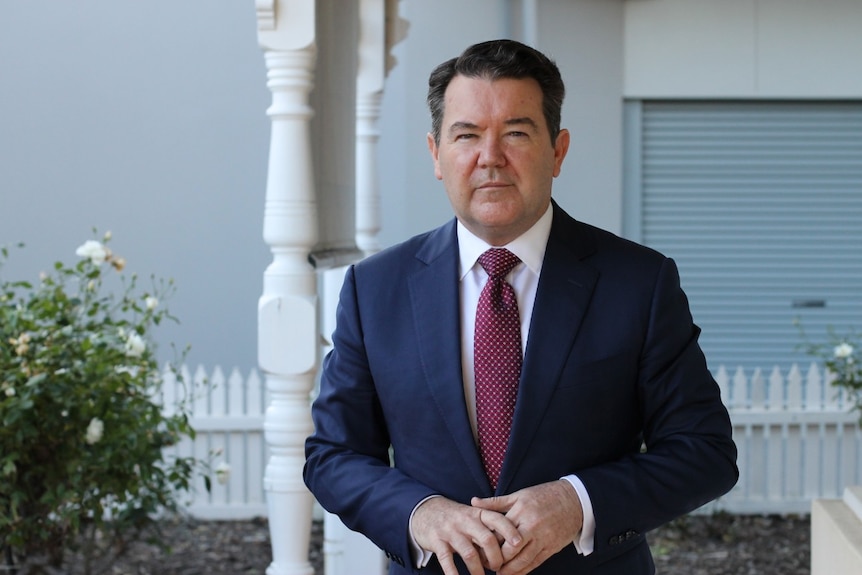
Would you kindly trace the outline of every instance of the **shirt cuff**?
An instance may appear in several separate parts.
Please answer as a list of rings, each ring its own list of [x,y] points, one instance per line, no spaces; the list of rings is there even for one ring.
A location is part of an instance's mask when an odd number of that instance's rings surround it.
[[[425,502],[441,495],[432,495],[423,499],[416,505],[411,513],[409,520],[409,534],[410,538],[412,559],[417,569],[425,567],[433,556],[433,552],[423,549],[417,542],[414,535],[412,527],[412,519],[417,509]]]
[[[591,502],[589,495],[583,483],[576,475],[572,474],[562,478],[570,483],[576,491],[580,500],[582,508],[583,522],[582,528],[580,534],[573,542],[578,553],[587,556],[594,552],[595,524],[595,519]]]

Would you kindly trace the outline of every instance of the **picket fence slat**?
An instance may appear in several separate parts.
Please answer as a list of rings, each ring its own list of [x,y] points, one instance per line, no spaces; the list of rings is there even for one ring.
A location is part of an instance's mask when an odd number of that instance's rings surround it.
[[[743,369],[720,366],[714,375],[731,417],[734,439],[738,448],[739,481],[730,493],[698,510],[702,513],[719,510],[747,514],[774,513],[809,513],[812,498],[840,498],[845,486],[862,483],[862,437],[858,413],[849,410],[853,406],[832,384],[832,377],[813,363],[803,367],[794,365],[784,374],[777,368],[746,373]],[[234,367],[227,376],[218,365],[209,373],[200,365],[192,373],[187,366],[181,366],[179,378],[166,368],[159,398],[166,412],[171,414],[177,401],[186,401],[190,411],[190,423],[196,431],[196,440],[185,439],[168,451],[179,456],[192,456],[208,462],[213,471],[221,462],[230,465],[229,479],[224,485],[213,480],[211,493],[206,493],[202,477],[196,477],[194,491],[187,496],[189,514],[202,519],[246,519],[267,515],[263,477],[269,454],[262,430],[268,397],[263,380],[254,368],[244,375]]]

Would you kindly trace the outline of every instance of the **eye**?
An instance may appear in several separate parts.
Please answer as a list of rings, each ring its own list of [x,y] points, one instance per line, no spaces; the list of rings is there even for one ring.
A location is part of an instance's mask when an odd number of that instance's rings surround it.
[[[507,134],[508,136],[518,138],[522,137],[526,137],[529,135],[525,132],[519,131],[512,131]]]
[[[454,140],[456,141],[460,141],[472,139],[476,137],[476,134],[470,133],[463,133],[455,135]]]

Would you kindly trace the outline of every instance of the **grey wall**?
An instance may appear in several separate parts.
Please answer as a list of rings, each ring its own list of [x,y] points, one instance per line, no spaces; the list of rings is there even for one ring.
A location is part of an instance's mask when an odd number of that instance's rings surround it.
[[[256,364],[256,307],[269,254],[261,238],[269,128],[265,110],[269,102],[262,55],[257,45],[253,2],[197,0],[140,2],[112,0],[51,0],[43,2],[3,2],[0,11],[0,244],[24,241],[27,245],[0,274],[4,277],[33,279],[56,260],[75,261],[74,249],[91,235],[91,227],[113,232],[112,248],[128,260],[128,272],[174,278],[179,290],[168,305],[183,323],[159,330],[160,351],[167,353],[167,342],[192,345],[191,362],[247,369]]]

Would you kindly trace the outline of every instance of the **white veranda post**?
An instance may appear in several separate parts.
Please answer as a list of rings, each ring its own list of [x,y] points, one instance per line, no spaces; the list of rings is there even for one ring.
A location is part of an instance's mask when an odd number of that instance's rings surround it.
[[[307,560],[313,501],[302,481],[305,439],[312,431],[309,402],[319,364],[321,348],[332,329],[337,295],[346,265],[362,257],[356,245],[359,240],[366,254],[377,250],[376,235],[379,228],[379,200],[376,171],[377,120],[380,111],[386,52],[404,27],[397,17],[397,0],[361,0],[357,3],[336,0],[256,0],[258,39],[264,53],[272,102],[267,112],[272,123],[263,235],[274,257],[264,274],[264,288],[259,304],[259,362],[271,400],[264,419],[264,435],[271,454],[264,474],[273,556],[267,575],[310,575],[314,572]],[[363,573],[383,572],[383,555],[366,540],[327,519],[325,552],[327,575],[346,575],[362,565]]]
[[[264,418],[264,434],[271,453],[264,476],[273,556],[267,575],[313,575],[308,558],[313,499],[303,484],[301,474],[304,461],[303,442],[313,428],[307,403],[318,365],[317,285],[315,271],[307,259],[318,239],[318,222],[311,150],[310,125],[313,113],[308,101],[313,85],[316,54],[315,39],[315,0],[256,0],[259,43],[264,51],[268,86],[272,93],[272,103],[267,112],[272,122],[263,234],[274,258],[264,273],[264,285],[258,308],[258,360],[271,399]]]
[[[380,250],[377,234],[380,229],[380,198],[378,182],[377,147],[380,133],[378,125],[385,73],[386,43],[385,0],[361,0],[358,57],[356,108],[356,245],[367,255]]]
[[[398,17],[398,0],[359,0],[359,38],[356,89],[356,245],[367,256],[380,250],[378,234],[381,228],[381,209],[379,183],[378,143],[380,136],[379,120],[386,76],[396,62],[389,50],[407,34],[407,20]]]

